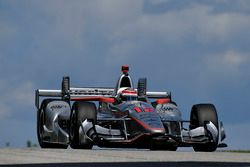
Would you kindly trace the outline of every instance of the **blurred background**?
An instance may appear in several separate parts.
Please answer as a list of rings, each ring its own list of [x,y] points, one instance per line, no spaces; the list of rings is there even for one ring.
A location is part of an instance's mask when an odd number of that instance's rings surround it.
[[[36,136],[36,110],[34,102],[35,89],[59,89],[62,76],[67,75],[71,77],[71,86],[114,86],[120,73],[120,66],[126,64],[130,66],[130,73],[136,83],[139,77],[148,77],[148,90],[154,91],[169,90],[182,111],[184,120],[188,120],[192,105],[196,103],[214,103],[217,108],[220,120],[224,122],[227,136],[228,149],[250,149],[249,139],[250,119],[250,111],[249,107],[250,95],[250,1],[246,0],[200,0],[185,1],[165,0],[65,0],[0,0],[0,147],[17,147],[36,146],[38,142]]]

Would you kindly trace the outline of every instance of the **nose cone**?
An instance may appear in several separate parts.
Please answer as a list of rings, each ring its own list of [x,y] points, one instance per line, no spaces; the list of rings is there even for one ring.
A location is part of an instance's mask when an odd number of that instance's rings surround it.
[[[163,134],[165,133],[165,129],[162,123],[160,118],[157,113],[153,112],[148,112],[150,113],[144,112],[140,112],[142,113],[137,113],[135,117],[132,117],[132,119],[138,123],[141,126],[149,133],[154,134]]]
[[[159,128],[149,128],[148,131],[152,134],[164,134],[165,132],[165,128],[163,127]]]

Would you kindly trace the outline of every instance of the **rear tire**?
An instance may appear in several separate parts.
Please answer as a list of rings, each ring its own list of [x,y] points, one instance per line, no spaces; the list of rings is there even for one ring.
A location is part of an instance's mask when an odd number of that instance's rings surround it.
[[[218,118],[216,109],[214,105],[212,104],[197,104],[192,107],[190,118],[190,128],[193,129],[199,127],[204,126],[206,121],[210,121],[216,126],[217,130],[219,126],[218,122]],[[193,146],[194,151],[205,152],[211,152],[216,151],[218,143],[218,135],[216,141],[209,142],[205,144],[198,144]]]
[[[67,145],[54,143],[44,142],[42,138],[43,132],[43,125],[44,125],[46,121],[45,118],[46,118],[45,114],[45,110],[47,106],[50,102],[58,100],[59,99],[44,99],[42,103],[40,108],[37,112],[37,135],[39,144],[41,148],[58,148],[65,149],[69,146]]]
[[[73,105],[71,113],[70,122],[70,133],[71,145],[70,143],[71,148],[76,149],[92,149],[93,145],[93,141],[89,141],[85,143],[80,143],[79,134],[79,129],[83,121],[87,120],[85,119],[91,120],[95,123],[94,124],[96,123],[97,115],[96,111],[96,107],[94,103],[88,102],[75,102]]]

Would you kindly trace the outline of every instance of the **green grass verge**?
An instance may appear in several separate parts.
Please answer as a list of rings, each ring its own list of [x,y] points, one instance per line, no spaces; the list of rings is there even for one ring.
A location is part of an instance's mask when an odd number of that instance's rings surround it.
[[[228,152],[241,153],[250,153],[250,150],[223,150],[223,152]]]

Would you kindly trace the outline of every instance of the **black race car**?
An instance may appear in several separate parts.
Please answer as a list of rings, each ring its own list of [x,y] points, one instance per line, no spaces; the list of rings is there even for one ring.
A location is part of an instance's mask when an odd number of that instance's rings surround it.
[[[170,92],[153,92],[147,91],[146,82],[146,78],[142,78],[138,80],[137,88],[134,87],[131,77],[128,75],[129,70],[129,66],[122,66],[122,74],[119,78],[115,88],[80,88],[70,87],[70,77],[63,77],[61,90],[36,90],[37,124],[37,134],[39,143],[42,148],[67,148],[69,144],[73,149],[90,149],[95,145],[102,147],[135,148],[145,148],[153,150],[170,150],[175,151],[179,147],[185,147],[192,146],[195,151],[214,151],[219,147],[226,147],[225,143],[219,143],[225,139],[225,132],[222,122],[219,122],[216,110],[214,104],[197,104],[192,107],[189,121],[182,120],[181,113],[176,104],[172,99]]]

